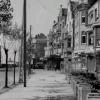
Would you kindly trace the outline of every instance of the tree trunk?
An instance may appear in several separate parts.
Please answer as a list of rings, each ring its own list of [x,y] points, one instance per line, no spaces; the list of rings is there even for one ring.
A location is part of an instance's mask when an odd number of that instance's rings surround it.
[[[28,75],[31,74],[31,61],[29,61],[28,73]]]
[[[8,49],[3,49],[5,50],[6,58],[6,66],[5,79],[5,88],[8,88]]]
[[[15,86],[15,63],[16,55],[16,51],[14,51],[14,83],[13,83]]]

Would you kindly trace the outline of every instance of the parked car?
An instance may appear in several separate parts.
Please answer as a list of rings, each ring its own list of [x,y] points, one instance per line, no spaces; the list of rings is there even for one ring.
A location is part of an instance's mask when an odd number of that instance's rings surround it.
[[[43,62],[37,62],[36,64],[36,68],[39,69],[44,69],[44,65]]]

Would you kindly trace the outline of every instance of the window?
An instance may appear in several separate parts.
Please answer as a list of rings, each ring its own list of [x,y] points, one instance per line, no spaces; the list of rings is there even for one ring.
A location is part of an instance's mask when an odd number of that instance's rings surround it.
[[[61,48],[61,44],[58,44],[58,48]]]
[[[84,44],[86,44],[87,36],[86,37],[86,32],[82,31],[81,39],[81,43]]]
[[[81,21],[83,23],[85,23],[85,11],[81,11],[83,12],[80,14],[82,14]]]
[[[93,36],[93,32],[90,32],[89,35],[89,40],[88,41],[89,45],[93,45],[94,41],[93,43],[94,39]]]
[[[78,23],[79,18],[78,13],[75,17],[75,27],[77,27],[79,22]]]
[[[86,36],[84,36],[86,35],[82,36],[82,43],[86,43]]]
[[[93,18],[93,11],[92,10],[90,17],[92,21]]]
[[[98,39],[96,40],[97,44],[96,42],[97,46],[100,46],[100,39]]]
[[[73,53],[71,51],[67,51],[67,55],[71,55]]]
[[[98,17],[98,12],[96,7],[95,12],[95,21],[97,21]]]
[[[58,33],[58,37],[62,36],[61,35],[61,33]]]
[[[69,49],[71,46],[71,38],[68,38],[68,41],[67,41]]]

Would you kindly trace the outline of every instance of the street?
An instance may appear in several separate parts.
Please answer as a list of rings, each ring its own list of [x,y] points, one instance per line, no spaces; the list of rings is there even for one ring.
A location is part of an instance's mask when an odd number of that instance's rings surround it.
[[[23,84],[20,85],[10,90],[8,91],[10,92],[6,92],[0,95],[0,100],[76,100],[74,96],[73,90],[72,89],[70,85],[65,78],[65,75],[58,71],[54,72],[56,71],[51,71],[39,70],[35,70],[35,73],[31,75],[29,79],[27,79],[27,87],[25,88],[24,89]]]
[[[4,87],[5,85],[5,69],[0,69],[0,89]],[[12,84],[13,84],[14,77],[14,73],[13,68],[11,69],[9,69],[8,74],[8,86]],[[16,83],[18,83],[19,77],[19,71],[17,67],[16,70],[16,75],[15,73],[16,77],[15,75]]]

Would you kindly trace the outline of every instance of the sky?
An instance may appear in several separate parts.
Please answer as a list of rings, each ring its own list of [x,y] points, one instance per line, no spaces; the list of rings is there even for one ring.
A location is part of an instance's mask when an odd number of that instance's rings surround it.
[[[48,34],[50,29],[52,26],[54,20],[56,20],[59,12],[60,6],[62,3],[63,7],[67,7],[67,1],[69,0],[27,0],[27,31],[29,31],[29,26],[32,25],[32,35],[34,36],[39,33],[44,33],[46,35]],[[13,22],[19,23],[18,24],[18,26],[22,25],[22,15],[23,11],[22,13],[23,5],[23,0],[11,0],[13,9],[14,9],[13,16],[14,16],[13,18]]]

